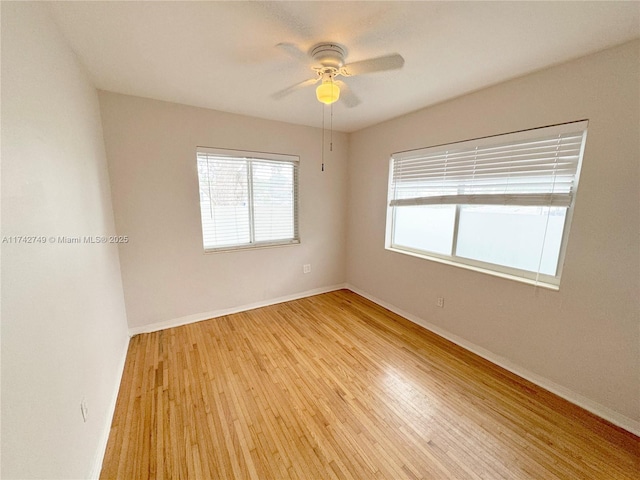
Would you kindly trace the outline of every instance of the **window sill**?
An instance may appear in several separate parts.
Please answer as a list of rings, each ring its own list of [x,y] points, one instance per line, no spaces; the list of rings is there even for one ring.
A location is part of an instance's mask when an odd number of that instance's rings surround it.
[[[299,245],[301,240],[297,239],[295,240],[290,240],[279,242],[273,242],[257,243],[245,245],[240,245],[223,247],[215,248],[205,248],[204,254],[227,253],[238,251],[254,250],[295,245]]]
[[[556,285],[538,280],[526,278],[511,274],[496,271],[484,268],[465,264],[442,258],[427,255],[407,250],[390,247],[385,247],[385,249],[393,252],[407,255],[456,267],[497,277],[515,281],[543,288],[554,291],[559,291],[559,285]]]

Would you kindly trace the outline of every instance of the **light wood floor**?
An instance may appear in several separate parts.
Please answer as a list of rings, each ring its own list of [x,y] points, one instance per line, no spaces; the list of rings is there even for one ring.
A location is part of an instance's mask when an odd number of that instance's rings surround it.
[[[343,290],[154,333],[135,336],[131,341],[101,478],[140,479],[418,479],[640,479],[640,439],[429,332],[351,292]]]

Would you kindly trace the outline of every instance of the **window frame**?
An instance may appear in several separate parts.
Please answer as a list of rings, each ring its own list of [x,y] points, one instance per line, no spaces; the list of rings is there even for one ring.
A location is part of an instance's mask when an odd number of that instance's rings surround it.
[[[559,290],[564,264],[575,205],[587,136],[588,120],[580,120],[574,122],[570,122],[467,140],[400,152],[392,154],[389,160],[389,175],[387,191],[387,209],[385,235],[385,249],[392,252],[404,254],[461,268],[539,286],[553,290]],[[524,139],[531,138],[542,129],[557,129],[561,131],[574,124],[583,130],[583,138],[574,180],[571,203],[567,207],[558,257],[558,264],[555,276],[462,257],[456,255],[461,209],[465,204],[455,203],[455,216],[452,243],[452,255],[447,255],[394,244],[393,240],[395,231],[396,223],[395,215],[398,207],[389,205],[392,199],[394,164],[394,156],[423,152],[436,152],[452,146],[461,147],[468,145],[491,145],[493,141],[500,142],[507,138],[514,142]]]
[[[218,253],[296,245],[300,244],[299,225],[299,167],[300,159],[298,155],[216,148],[197,146],[196,151],[196,174],[198,182],[201,237],[202,245],[205,254]],[[225,245],[217,247],[207,247],[205,243],[200,192],[200,176],[198,168],[198,157],[200,153],[214,155],[218,157],[224,157],[241,162],[247,162],[247,199],[249,218],[250,243]],[[289,164],[293,166],[293,238],[279,240],[255,241],[254,233],[255,227],[253,188],[252,161],[263,162],[280,162]]]

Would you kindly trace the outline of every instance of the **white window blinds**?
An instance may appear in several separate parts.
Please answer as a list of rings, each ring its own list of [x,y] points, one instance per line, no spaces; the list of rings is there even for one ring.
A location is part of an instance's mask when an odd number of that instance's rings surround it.
[[[584,121],[440,146],[392,155],[392,172],[389,207],[444,204],[544,206],[569,207],[574,193],[587,123]]]
[[[297,203],[298,165],[298,157],[283,155],[198,148],[197,155],[203,240],[205,250],[226,249],[279,244],[298,243]]]

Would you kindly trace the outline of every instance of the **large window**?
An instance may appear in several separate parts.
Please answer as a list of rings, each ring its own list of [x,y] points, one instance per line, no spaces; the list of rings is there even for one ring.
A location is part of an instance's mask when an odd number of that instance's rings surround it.
[[[223,250],[299,243],[297,216],[298,160],[296,156],[204,148],[198,147],[197,156],[203,241],[205,251]]]
[[[564,252],[566,245],[586,136],[587,121],[582,121],[393,154],[390,163],[390,173],[386,247],[391,250],[541,284],[553,288],[559,287]]]

